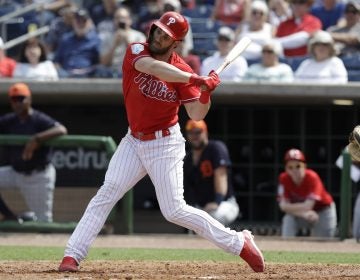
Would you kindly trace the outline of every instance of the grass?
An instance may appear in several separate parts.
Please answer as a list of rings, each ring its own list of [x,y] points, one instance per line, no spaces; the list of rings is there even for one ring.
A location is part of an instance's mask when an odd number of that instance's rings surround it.
[[[191,250],[193,249],[156,249],[126,248],[92,248],[87,259],[92,260],[143,260],[166,261],[213,261],[238,262],[238,258],[215,249]],[[267,262],[280,263],[309,263],[344,264],[359,264],[359,254],[355,253],[336,253],[332,252],[326,253],[290,252],[265,251],[264,255]],[[10,246],[0,246],[0,261],[11,260],[20,260],[24,261],[41,260],[49,260],[60,261],[63,255],[64,248],[58,247],[44,247]]]

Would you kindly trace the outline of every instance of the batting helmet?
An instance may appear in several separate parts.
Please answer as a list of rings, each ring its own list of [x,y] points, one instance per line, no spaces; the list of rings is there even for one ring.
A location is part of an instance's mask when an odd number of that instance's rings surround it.
[[[300,161],[302,162],[306,162],[305,156],[303,152],[302,151],[298,149],[292,148],[293,149],[289,149],[285,154],[284,159],[285,164],[287,161],[294,160]]]
[[[158,27],[162,30],[173,39],[176,40],[183,40],[188,31],[189,27],[188,21],[185,18],[185,17],[176,12],[171,11],[163,14],[159,19],[154,22],[153,23],[150,29],[150,33],[151,35],[153,31],[156,25]]]

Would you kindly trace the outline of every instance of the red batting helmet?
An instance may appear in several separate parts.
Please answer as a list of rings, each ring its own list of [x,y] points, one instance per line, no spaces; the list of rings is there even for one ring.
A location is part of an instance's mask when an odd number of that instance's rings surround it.
[[[150,29],[150,33],[151,35],[156,25],[158,27],[173,39],[176,40],[183,40],[188,31],[189,27],[188,21],[185,18],[185,17],[176,12],[170,11],[165,13],[160,17],[160,18],[153,23]]]
[[[306,162],[305,156],[303,152],[302,151],[298,149],[293,148],[291,149],[290,149],[285,153],[284,160],[285,163],[291,160],[295,160],[303,162]]]

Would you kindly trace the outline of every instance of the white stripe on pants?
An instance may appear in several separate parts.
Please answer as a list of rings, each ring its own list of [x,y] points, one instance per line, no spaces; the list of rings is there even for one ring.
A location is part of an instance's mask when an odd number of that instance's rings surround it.
[[[72,256],[79,262],[85,258],[89,248],[104,224],[111,210],[119,199],[143,177],[148,173],[155,187],[156,194],[162,214],[169,221],[192,230],[226,251],[235,255],[239,255],[243,245],[244,239],[242,234],[225,227],[205,212],[187,205],[183,198],[183,160],[185,153],[185,141],[180,131],[179,124],[170,128],[171,135],[151,141],[141,141],[133,137],[128,133],[122,140],[111,160],[105,176],[104,184],[90,202],[84,214],[68,242],[65,252],[65,256]]]

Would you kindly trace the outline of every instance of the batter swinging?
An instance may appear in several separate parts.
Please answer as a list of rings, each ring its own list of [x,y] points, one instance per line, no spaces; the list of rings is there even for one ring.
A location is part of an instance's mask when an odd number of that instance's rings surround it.
[[[154,186],[162,214],[169,221],[194,231],[201,236],[212,242],[225,251],[241,257],[257,272],[263,272],[265,266],[262,254],[253,241],[253,237],[249,231],[236,232],[225,227],[205,212],[187,205],[183,197],[183,159],[185,155],[185,141],[181,133],[178,123],[178,114],[179,106],[183,104],[190,118],[196,120],[202,120],[208,112],[210,105],[210,94],[220,82],[218,75],[213,71],[207,76],[197,76],[192,70],[174,51],[188,31],[188,23],[182,15],[174,12],[167,12],[151,26],[147,43],[134,43],[129,46],[125,55],[123,66],[123,90],[129,126],[129,131],[121,141],[109,164],[103,185],[92,199],[66,246],[65,254],[58,271],[77,271],[80,262],[86,257],[89,248],[104,224],[108,215],[118,200],[142,178],[148,173]],[[200,87],[207,90],[200,93]]]

